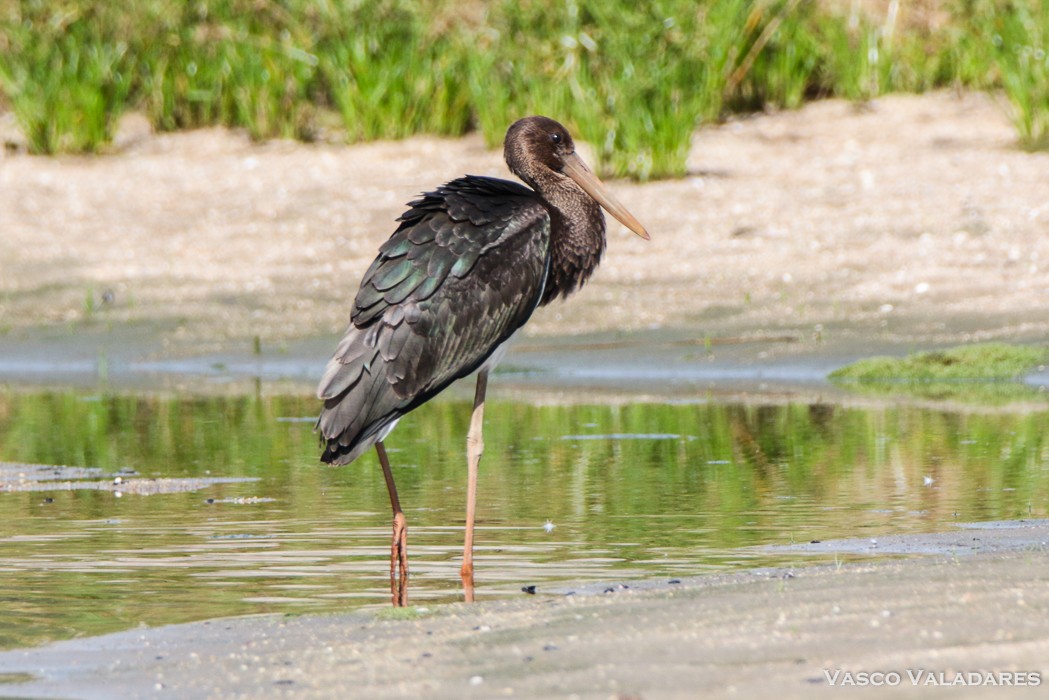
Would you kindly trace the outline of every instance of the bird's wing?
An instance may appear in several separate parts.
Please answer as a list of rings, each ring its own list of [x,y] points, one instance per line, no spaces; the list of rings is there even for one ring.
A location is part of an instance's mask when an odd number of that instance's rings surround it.
[[[530,317],[542,295],[548,268],[550,221],[548,211],[528,189],[514,183],[486,178],[467,177],[450,183],[416,201],[401,218],[401,226],[380,249],[380,253],[363,278],[349,326],[319,385],[318,396],[326,401],[317,425],[328,444],[323,459],[337,463],[352,461],[384,427],[444,389],[449,383],[474,371]]]

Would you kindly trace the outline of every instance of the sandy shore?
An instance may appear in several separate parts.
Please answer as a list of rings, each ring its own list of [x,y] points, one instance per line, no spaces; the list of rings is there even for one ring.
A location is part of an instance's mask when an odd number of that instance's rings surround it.
[[[168,697],[189,700],[211,698],[685,698],[708,697],[789,698],[838,697],[863,692],[865,697],[1043,697],[1049,678],[1049,559],[1049,520],[990,524],[943,533],[884,539],[878,546],[890,552],[925,551],[932,556],[873,563],[756,571],[669,581],[619,582],[572,591],[543,591],[520,599],[413,609],[399,619],[385,612],[365,611],[346,615],[238,618],[131,631],[0,654],[0,678],[23,681],[0,685],[4,697],[90,699]],[[822,551],[856,552],[857,542],[819,542]],[[847,684],[876,673],[887,674],[862,691]]]
[[[1003,109],[986,95],[888,96],[862,109],[841,101],[816,102],[799,111],[747,118],[697,132],[690,159],[691,177],[642,185],[616,182],[612,186],[654,235],[644,243],[613,221],[607,257],[590,285],[570,301],[541,310],[526,329],[530,338],[613,332],[643,337],[654,329],[683,330],[694,337],[794,335],[802,339],[880,341],[914,345],[999,338],[1042,339],[1049,327],[1049,154],[1020,152]],[[424,138],[349,147],[279,142],[257,145],[222,129],[153,136],[131,121],[114,155],[98,158],[38,158],[0,153],[0,330],[9,341],[113,334],[137,334],[144,357],[171,357],[250,348],[256,335],[265,350],[342,332],[356,283],[410,198],[464,172],[508,176],[499,152],[487,150],[477,136],[455,141]]]

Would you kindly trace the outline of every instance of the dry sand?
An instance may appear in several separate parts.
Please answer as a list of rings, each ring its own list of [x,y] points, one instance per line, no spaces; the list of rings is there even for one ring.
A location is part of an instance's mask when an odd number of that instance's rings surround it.
[[[1019,152],[1004,111],[987,95],[889,96],[862,108],[840,101],[817,102],[795,112],[753,116],[696,133],[688,178],[640,185],[617,181],[612,187],[654,234],[647,244],[613,222],[607,258],[588,288],[566,303],[541,310],[526,329],[530,336],[551,336],[618,330],[683,329],[700,336],[794,333],[801,337],[840,335],[921,344],[1000,338],[1042,339],[1049,327],[1049,154]],[[453,141],[430,138],[347,147],[279,142],[258,145],[221,129],[154,136],[132,121],[116,154],[99,158],[38,158],[21,155],[0,155],[0,331],[13,340],[58,327],[80,332],[119,324],[148,329],[151,355],[192,355],[245,346],[256,334],[266,348],[305,337],[333,337],[342,330],[357,282],[409,198],[463,172],[507,176],[500,153],[485,149],[478,136]]]

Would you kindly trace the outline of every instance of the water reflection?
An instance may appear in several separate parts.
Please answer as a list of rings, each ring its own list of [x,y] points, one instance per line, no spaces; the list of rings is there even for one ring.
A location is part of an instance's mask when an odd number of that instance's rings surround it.
[[[519,595],[523,585],[537,585],[540,593],[557,582],[681,574],[782,562],[785,555],[738,550],[741,546],[943,528],[947,522],[1049,515],[1049,448],[1044,429],[1049,412],[959,412],[904,406],[859,409],[832,405],[650,404],[579,406],[538,406],[492,401],[486,409],[486,447],[479,492],[477,564],[478,596]],[[253,612],[339,609],[387,601],[388,502],[380,470],[372,455],[338,470],[318,465],[313,398],[256,396],[181,399],[60,393],[0,393],[0,462],[98,467],[108,473],[179,479],[238,478],[191,491],[145,495],[96,490],[19,491],[0,494],[0,647],[130,627]],[[413,602],[456,599],[465,489],[463,445],[470,412],[468,403],[439,401],[406,418],[388,443],[410,526]]]

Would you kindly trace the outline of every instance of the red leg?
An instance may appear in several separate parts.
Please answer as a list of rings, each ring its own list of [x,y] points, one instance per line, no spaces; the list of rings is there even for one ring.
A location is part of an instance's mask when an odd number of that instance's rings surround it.
[[[402,607],[407,605],[408,564],[407,551],[407,529],[405,515],[401,509],[397,492],[388,458],[382,441],[376,441],[375,446],[383,471],[391,502],[393,513],[393,532],[391,548],[390,575],[391,594],[392,604],[396,607]]]

